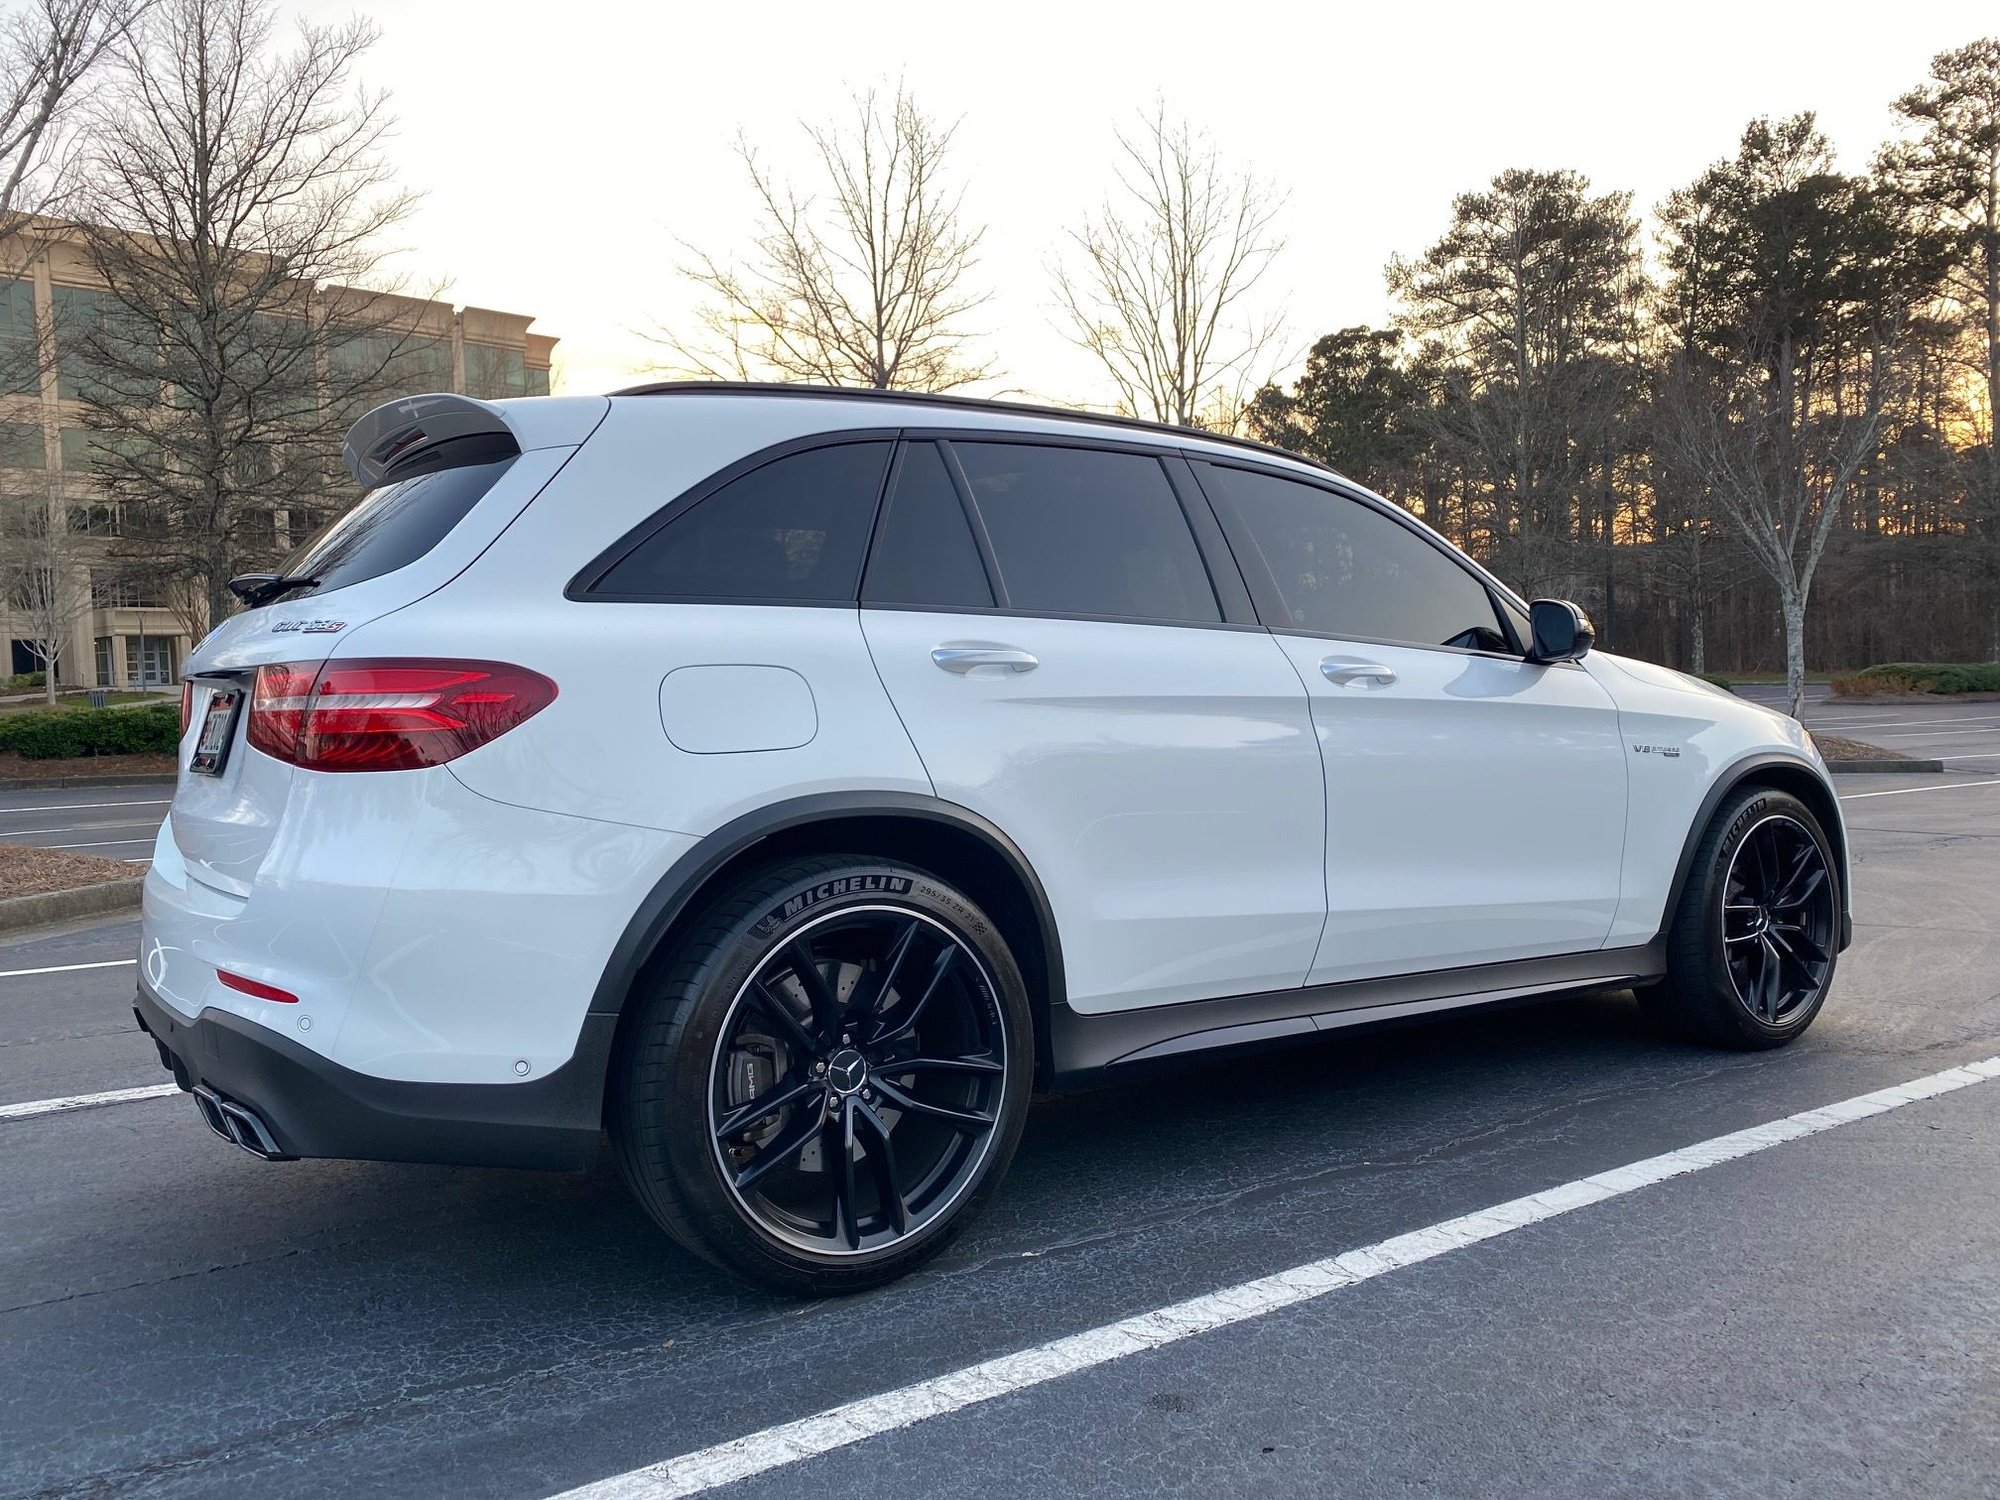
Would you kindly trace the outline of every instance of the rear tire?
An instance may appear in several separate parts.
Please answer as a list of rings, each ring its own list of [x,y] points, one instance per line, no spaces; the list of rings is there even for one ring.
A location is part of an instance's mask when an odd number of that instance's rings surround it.
[[[1786,1046],[1809,1028],[1824,1003],[1836,966],[1842,905],[1838,866],[1829,842],[1811,810],[1798,798],[1773,788],[1752,785],[1727,798],[1702,835],[1669,931],[1666,979],[1638,994],[1646,1014],[1671,1034],[1710,1045],[1749,1050]]]
[[[1008,1167],[1024,1124],[1033,1064],[1031,1018],[1021,973],[992,923],[974,903],[934,875],[901,863],[855,855],[792,860],[757,873],[716,900],[654,968],[659,980],[627,1003],[637,1007],[616,1056],[609,1123],[616,1157],[628,1186],[661,1226],[692,1252],[750,1281],[802,1296],[853,1292],[896,1279],[943,1249],[979,1210]]]

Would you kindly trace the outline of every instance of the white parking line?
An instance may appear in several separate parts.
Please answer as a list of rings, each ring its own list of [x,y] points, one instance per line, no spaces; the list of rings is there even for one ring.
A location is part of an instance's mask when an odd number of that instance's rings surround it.
[[[151,836],[131,839],[63,844],[48,846],[37,846],[55,849],[82,849],[121,846],[129,845],[133,843],[153,843],[155,839]]]
[[[109,828],[158,828],[159,824],[150,818],[145,818],[139,822],[67,822],[55,828],[0,828],[0,838],[25,838],[30,834],[97,834]]]
[[[1665,1153],[1353,1250],[1018,1352],[564,1492],[554,1500],[665,1500],[693,1496],[1102,1365],[1324,1297],[1328,1294],[1604,1201],[2000,1076],[2000,1055]]]
[[[8,971],[0,971],[0,979],[41,975],[135,965],[137,959],[127,959],[82,963]]]
[[[1880,728],[1948,724],[1979,724],[2000,721],[2000,714],[1990,715],[1957,715],[1941,718],[1892,719],[1864,718],[1816,719],[1813,727]]]
[[[181,1092],[177,1084],[167,1083],[87,1095],[41,1100],[9,1105],[0,1105],[0,1121],[50,1115],[127,1102],[163,1097]]]
[[[1941,738],[1964,737],[1971,735],[1993,735],[2000,734],[2000,726],[1957,730],[1936,730],[1908,731],[1889,734],[1881,734],[1876,737],[1887,739],[1922,739],[1929,740]]]
[[[5,809],[12,814],[38,814],[54,811],[96,809],[118,807],[170,806],[169,799],[135,800],[83,804],[34,805]]]
[[[1956,789],[1962,789],[2000,785],[2000,780],[1987,780],[1983,781],[1950,783],[1844,795],[1840,797],[1841,801],[1858,800],[1891,795],[1900,795]]]

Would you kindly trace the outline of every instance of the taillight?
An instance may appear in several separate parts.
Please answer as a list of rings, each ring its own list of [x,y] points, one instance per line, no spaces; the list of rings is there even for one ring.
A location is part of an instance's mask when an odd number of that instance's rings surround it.
[[[193,684],[190,680],[183,680],[180,698],[180,733],[184,737],[190,725],[192,713]]]
[[[419,659],[366,659],[270,665],[259,668],[251,697],[247,739],[259,751],[303,768],[324,771],[375,771],[413,769],[445,763],[495,739],[545,707],[558,695],[554,682],[525,668],[491,662]]]

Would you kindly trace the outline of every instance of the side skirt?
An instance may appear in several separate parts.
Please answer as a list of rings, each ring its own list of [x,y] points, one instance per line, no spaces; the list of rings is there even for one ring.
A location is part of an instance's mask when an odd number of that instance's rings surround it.
[[[1059,1086],[1079,1082],[1098,1070],[1218,1048],[1270,1041],[1573,990],[1649,982],[1665,975],[1664,944],[1657,941],[1646,945],[1352,981],[1126,1011],[1084,1014],[1061,1004],[1051,1015],[1055,1080]]]

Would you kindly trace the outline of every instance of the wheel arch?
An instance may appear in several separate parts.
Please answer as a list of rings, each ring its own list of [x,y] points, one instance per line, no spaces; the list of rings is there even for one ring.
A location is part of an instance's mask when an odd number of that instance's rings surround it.
[[[1839,874],[1841,903],[1840,945],[1843,950],[1852,939],[1851,878],[1846,834],[1836,794],[1824,777],[1808,762],[1782,754],[1754,755],[1729,767],[1710,787],[1688,829],[1662,914],[1662,935],[1670,927],[1692,869],[1697,848],[1723,802],[1737,791],[1750,786],[1762,786],[1794,795],[1810,809],[1832,846]]]
[[[1021,965],[1035,1022],[1036,1077],[1039,1086],[1053,1075],[1050,1011],[1066,1003],[1060,942],[1053,911],[1039,877],[1017,844],[991,821],[957,804],[917,794],[885,791],[817,794],[778,802],[728,822],[706,836],[667,871],[633,915],[612,952],[591,999],[589,1014],[617,1016],[622,1034],[627,999],[644,985],[651,965],[670,952],[676,935],[700,914],[707,898],[750,870],[779,859],[817,854],[863,854],[903,860],[952,881],[990,915]]]

